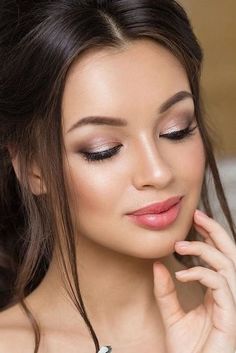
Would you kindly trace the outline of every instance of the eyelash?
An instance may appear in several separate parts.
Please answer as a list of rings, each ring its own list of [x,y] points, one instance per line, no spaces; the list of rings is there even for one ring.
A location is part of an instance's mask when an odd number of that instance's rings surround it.
[[[118,145],[108,150],[107,150],[99,152],[80,152],[85,160],[89,162],[96,162],[100,161],[101,162],[112,157],[117,154],[120,149],[123,145]],[[192,128],[190,128],[191,123],[189,126],[188,126],[184,129],[165,134],[160,135],[160,137],[164,137],[177,142],[186,138],[190,137],[198,126],[199,125],[197,125]]]

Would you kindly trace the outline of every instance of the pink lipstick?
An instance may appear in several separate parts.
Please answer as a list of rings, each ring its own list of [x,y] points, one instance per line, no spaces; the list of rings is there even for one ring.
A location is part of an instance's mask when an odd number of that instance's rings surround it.
[[[179,213],[181,206],[181,202],[182,196],[177,196],[167,199],[166,201],[158,203],[154,203],[150,205],[144,207],[133,212],[128,214],[129,217],[139,225],[147,227],[155,230],[159,230],[164,229],[173,223],[176,219]]]

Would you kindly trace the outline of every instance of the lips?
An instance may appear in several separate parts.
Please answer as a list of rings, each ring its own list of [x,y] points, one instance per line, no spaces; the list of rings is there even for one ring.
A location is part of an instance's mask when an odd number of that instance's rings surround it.
[[[137,225],[148,229],[156,231],[163,230],[174,224],[177,219],[181,209],[181,201],[183,197],[177,196],[167,199],[166,201],[159,203],[155,203],[135,211],[132,213],[128,214],[128,218]]]
[[[175,205],[180,201],[182,197],[180,196],[176,196],[168,199],[163,202],[154,203],[148,206],[142,208],[130,213],[129,214],[137,216],[141,215],[150,214],[157,214],[168,211],[169,209]]]

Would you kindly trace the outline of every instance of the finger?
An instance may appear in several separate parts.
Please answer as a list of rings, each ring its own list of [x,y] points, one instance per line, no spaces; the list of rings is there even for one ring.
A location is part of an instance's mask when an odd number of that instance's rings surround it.
[[[228,283],[225,278],[218,273],[213,270],[208,269],[200,266],[196,266],[187,270],[179,271],[175,273],[178,280],[185,282],[197,280],[204,285],[211,289],[215,304],[214,309],[212,313],[213,324],[216,329],[229,335],[235,335],[236,319],[236,306],[230,289]]]
[[[216,247],[216,246],[213,240],[211,239],[209,234],[202,227],[196,224],[194,224],[194,227],[197,231],[202,237],[204,242],[205,242],[210,245],[214,247]]]
[[[163,319],[164,325],[167,329],[177,321],[182,318],[185,314],[180,304],[178,299],[176,290],[175,285],[169,272],[165,266],[161,263],[155,262],[153,266],[154,278],[154,293],[161,315]]]
[[[192,255],[199,256],[203,260],[209,265],[226,279],[235,301],[236,303],[236,272],[234,264],[231,259],[226,256],[221,252],[217,249],[203,242],[197,241],[190,241],[192,242],[184,241],[180,241],[175,243],[175,250],[182,255]]]
[[[208,233],[210,237],[214,242],[216,247],[226,255],[231,258],[235,265],[236,267],[236,245],[232,238],[229,235],[220,224],[199,210],[196,210],[194,214],[194,221],[196,224],[200,226]]]

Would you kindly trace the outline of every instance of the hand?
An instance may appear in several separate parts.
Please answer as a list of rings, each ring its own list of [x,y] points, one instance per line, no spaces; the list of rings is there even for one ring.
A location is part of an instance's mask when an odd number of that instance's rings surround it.
[[[176,278],[182,282],[194,281],[196,280],[207,287],[203,303],[193,310],[186,313],[180,305],[174,283],[170,274],[166,267],[162,263],[155,262],[153,267],[154,275],[154,292],[163,320],[166,332],[166,342],[168,353],[234,353],[236,349],[236,247],[235,243],[223,228],[217,222],[197,209],[194,215],[194,226],[199,233],[204,239],[204,241],[195,241],[187,242],[185,247],[180,246],[182,242],[176,242],[175,247],[175,251],[183,255],[194,255],[198,256],[206,262],[209,268],[198,266],[182,271],[176,272]]]

